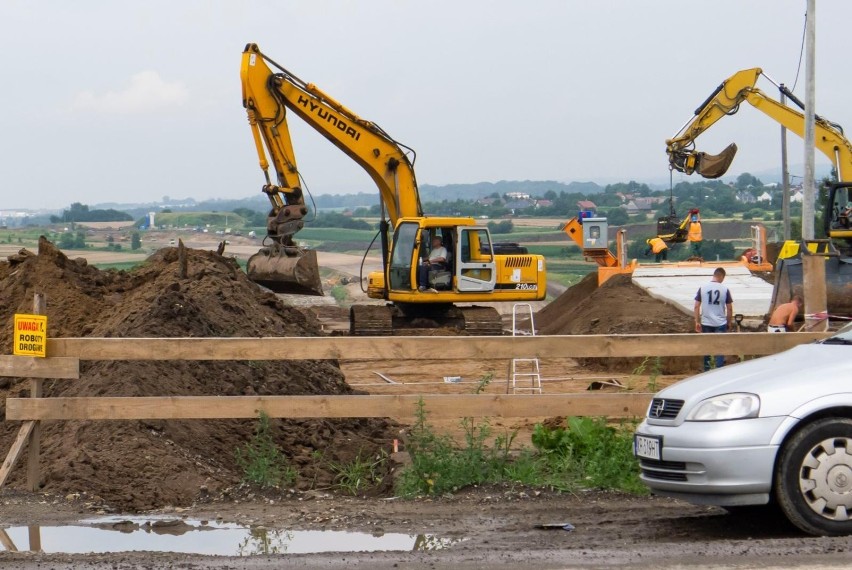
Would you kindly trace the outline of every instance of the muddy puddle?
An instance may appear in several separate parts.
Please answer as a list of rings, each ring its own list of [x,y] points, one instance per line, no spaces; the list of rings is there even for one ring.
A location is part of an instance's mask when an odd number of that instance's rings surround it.
[[[30,525],[0,529],[0,546],[7,551],[35,551],[72,554],[132,552],[171,552],[202,555],[245,556],[292,553],[297,554],[336,552],[420,551],[446,549],[461,540],[424,534],[418,535],[376,532],[372,533],[313,530],[286,530],[213,521],[140,517],[106,517],[82,520],[72,525],[50,526]]]

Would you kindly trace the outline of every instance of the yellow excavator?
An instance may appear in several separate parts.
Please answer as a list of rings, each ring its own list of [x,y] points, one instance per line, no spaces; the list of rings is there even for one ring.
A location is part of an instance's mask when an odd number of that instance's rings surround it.
[[[546,270],[544,258],[514,244],[493,243],[488,229],[469,217],[430,217],[423,213],[414,171],[414,151],[395,140],[374,122],[363,119],[310,82],[306,83],[262,53],[256,44],[247,44],[241,60],[242,96],[265,181],[262,189],[271,202],[264,247],[247,261],[248,278],[279,293],[323,294],[315,251],[300,247],[292,238],[304,225],[308,210],[288,126],[288,111],[299,117],[362,167],[378,187],[382,206],[379,234],[383,266],[382,271],[369,273],[367,291],[368,297],[390,301],[383,305],[354,305],[349,313],[351,334],[388,335],[406,328],[454,327],[470,334],[502,334],[502,320],[495,308],[460,304],[488,302],[526,302],[543,299],[546,294]],[[448,254],[440,266],[421,268],[437,236]],[[275,171],[275,180],[270,176],[268,154]]]
[[[748,103],[799,136],[804,138],[805,122],[802,112],[768,96],[755,85],[764,74],[759,67],[739,71],[721,83],[695,111],[693,117],[666,144],[670,167],[686,174],[696,173],[706,178],[718,178],[726,172],[732,162],[737,150],[736,144],[731,144],[716,156],[695,151],[695,140],[721,118],[735,114],[743,101]],[[838,181],[829,186],[823,219],[825,233],[828,240],[822,243],[818,240],[806,245],[808,249],[827,256],[826,279],[829,312],[840,315],[852,315],[852,237],[850,189],[852,185],[852,146],[844,134],[841,126],[817,115],[815,121],[815,145],[833,164]],[[780,259],[776,267],[776,297],[782,298],[802,285],[801,258]],[[776,83],[767,77],[792,102],[803,110],[803,103],[785,87]],[[779,297],[778,290],[786,292]]]

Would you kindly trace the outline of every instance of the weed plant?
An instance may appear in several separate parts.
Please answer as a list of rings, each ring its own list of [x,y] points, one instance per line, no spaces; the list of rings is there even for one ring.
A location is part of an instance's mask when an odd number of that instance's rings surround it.
[[[635,376],[640,376],[644,374],[648,368],[649,362],[651,366],[646,390],[650,392],[657,392],[657,382],[662,372],[662,359],[658,356],[655,357],[647,356],[643,360],[631,373]]]
[[[387,461],[387,454],[382,452],[374,459],[363,459],[360,453],[352,462],[345,464],[331,463],[331,467],[335,474],[335,482],[338,488],[353,496],[366,489],[380,484],[383,478],[382,474]]]
[[[532,441],[542,462],[547,485],[556,488],[566,490],[578,488],[614,489],[643,494],[648,492],[638,479],[639,468],[632,451],[632,425],[621,424],[617,427],[608,424],[604,418],[570,417],[567,421],[567,427],[549,428],[540,424],[535,426]]]
[[[235,459],[237,464],[243,471],[243,477],[246,482],[258,485],[262,487],[278,487],[292,484],[296,478],[296,472],[289,464],[272,437],[269,418],[267,414],[260,412],[256,429],[253,438],[243,446],[235,450]]]
[[[567,491],[579,489],[613,489],[642,494],[648,492],[638,479],[638,465],[632,454],[632,430],[629,425],[609,426],[604,418],[568,418],[566,427],[549,428],[540,424],[535,426],[532,440],[534,449],[523,449],[518,453],[509,453],[517,432],[496,437],[490,446],[486,443],[491,434],[488,422],[477,423],[469,417],[462,421],[465,437],[464,445],[457,445],[449,436],[436,434],[427,421],[425,406],[422,400],[418,404],[415,421],[406,444],[413,464],[397,479],[396,492],[402,496],[451,494],[466,486],[493,483],[508,483]]]
[[[347,298],[348,296],[345,286],[341,285],[335,285],[330,289],[330,294],[340,306]]]
[[[436,434],[426,421],[427,413],[422,398],[418,403],[415,423],[412,427],[406,445],[413,463],[401,476],[397,483],[397,492],[404,496],[452,493],[468,485],[499,482],[506,479],[505,467],[508,463],[508,446],[514,436],[497,438],[492,447],[485,444],[491,433],[489,422],[476,423],[467,417],[461,422],[465,432],[465,445],[459,448],[449,436]]]

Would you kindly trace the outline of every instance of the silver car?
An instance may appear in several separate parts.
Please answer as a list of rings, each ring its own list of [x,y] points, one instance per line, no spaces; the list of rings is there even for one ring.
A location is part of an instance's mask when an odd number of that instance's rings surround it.
[[[742,506],[777,504],[793,524],[808,533],[818,535],[852,535],[852,323],[833,335],[816,343],[797,346],[785,352],[720,368],[683,380],[655,394],[646,417],[634,434],[634,455],[640,460],[641,478],[653,493],[682,499],[699,504],[717,505],[731,509]]]

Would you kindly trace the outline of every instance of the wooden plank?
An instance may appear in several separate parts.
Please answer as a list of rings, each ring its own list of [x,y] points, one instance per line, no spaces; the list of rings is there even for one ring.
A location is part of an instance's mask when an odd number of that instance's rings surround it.
[[[12,445],[6,458],[0,468],[0,489],[4,486],[7,479],[12,469],[19,458],[25,444],[28,440],[31,434],[36,422],[30,421],[25,421],[22,425],[15,440]]]
[[[611,417],[644,417],[652,395],[641,393],[578,393],[573,394],[521,395],[490,394],[432,395],[310,396],[244,396],[230,397],[208,396],[174,397],[95,397],[38,399],[24,398],[9,398],[6,402],[6,420],[108,420],[256,418],[261,410],[272,418],[322,418],[379,417],[414,418],[419,400],[423,400],[429,418],[496,417],[604,416]]]
[[[827,295],[825,265],[825,256],[803,254],[802,258],[804,307],[805,315],[805,330],[812,331],[824,331],[828,329],[829,322],[827,318]]]
[[[41,552],[42,548],[40,530],[40,525],[28,525],[29,551],[34,552]]]
[[[6,551],[11,552],[18,552],[18,550],[11,538],[4,529],[0,528],[0,545],[2,545]]]
[[[687,334],[623,335],[593,335],[502,337],[273,337],[239,338],[60,338],[47,340],[50,355],[78,357],[83,360],[308,360],[312,359],[371,360],[418,360],[425,354],[445,360],[464,360],[498,356],[506,358],[693,356],[708,354],[751,355],[772,354],[825,337],[826,333],[811,332],[781,335],[768,333],[737,333],[710,335]]]
[[[7,377],[38,378],[79,379],[80,375],[79,368],[79,359],[74,357],[52,357],[44,358],[8,355],[0,355],[0,376]]]

